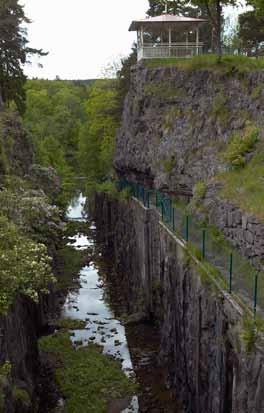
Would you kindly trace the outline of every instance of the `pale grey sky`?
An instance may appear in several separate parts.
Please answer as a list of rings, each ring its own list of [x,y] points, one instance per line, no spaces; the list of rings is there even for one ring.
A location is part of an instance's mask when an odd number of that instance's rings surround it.
[[[129,33],[128,28],[131,21],[136,18],[143,18],[148,7],[148,0],[73,0],[20,0],[20,3],[25,5],[26,14],[33,22],[28,28],[28,35],[31,46],[49,51],[49,55],[40,60],[44,67],[40,69],[36,63],[26,67],[26,74],[30,77],[38,77],[54,79],[56,74],[65,79],[83,79],[100,77],[103,68],[110,62],[129,53],[133,42],[136,38],[135,33]]]
[[[64,79],[84,79],[101,77],[103,69],[110,63],[129,53],[133,42],[136,38],[135,33],[128,33],[130,22],[134,19],[143,18],[148,8],[148,0],[47,0],[19,0],[25,7],[26,15],[33,21],[28,27],[28,36],[32,47],[41,48],[49,52],[48,56],[41,59],[43,68],[38,67],[37,62],[25,68],[26,74],[30,77],[36,77],[54,79],[56,75]],[[227,14],[234,17],[238,12],[229,8]]]

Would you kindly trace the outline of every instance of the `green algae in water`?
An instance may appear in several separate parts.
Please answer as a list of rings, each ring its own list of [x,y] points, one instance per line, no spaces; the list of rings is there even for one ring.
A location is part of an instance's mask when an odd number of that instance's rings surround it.
[[[71,342],[69,332],[61,331],[51,336],[40,338],[39,344],[40,350],[55,355],[59,362],[56,368],[56,381],[66,401],[66,409],[68,413],[105,413],[107,410],[107,404],[109,400],[120,399],[133,395],[137,389],[137,385],[129,378],[124,373],[119,362],[103,354],[101,347],[91,344],[85,347],[75,349]]]

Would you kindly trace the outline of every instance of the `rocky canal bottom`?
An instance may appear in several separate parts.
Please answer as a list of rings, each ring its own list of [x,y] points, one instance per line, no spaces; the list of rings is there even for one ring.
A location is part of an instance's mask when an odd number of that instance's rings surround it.
[[[39,413],[55,412],[80,413],[106,412],[111,413],[127,412],[180,413],[184,412],[177,404],[174,393],[166,388],[166,373],[158,364],[159,338],[158,330],[151,323],[141,322],[131,324],[127,322],[126,307],[124,296],[118,287],[118,280],[114,270],[114,264],[105,253],[105,245],[97,241],[99,237],[95,225],[84,213],[85,198],[81,196],[71,203],[68,213],[68,225],[65,246],[59,258],[60,266],[60,317],[54,321],[54,331],[52,335],[46,336],[39,341],[43,361],[41,387],[40,393],[42,401]]]

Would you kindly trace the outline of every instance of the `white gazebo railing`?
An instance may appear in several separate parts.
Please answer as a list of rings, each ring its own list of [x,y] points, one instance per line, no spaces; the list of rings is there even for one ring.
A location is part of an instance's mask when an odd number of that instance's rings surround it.
[[[147,17],[144,19],[132,21],[129,30],[137,32],[137,41],[138,61],[143,59],[164,58],[190,58],[199,55],[203,53],[203,43],[200,42],[199,34],[200,28],[206,21],[204,18],[196,18],[166,14],[166,13],[159,16],[151,17]]]
[[[155,44],[144,44],[144,46],[138,46],[138,60],[144,59],[163,58],[175,57],[176,58],[190,58],[199,55],[203,53],[203,43],[191,43],[185,44],[187,43]]]

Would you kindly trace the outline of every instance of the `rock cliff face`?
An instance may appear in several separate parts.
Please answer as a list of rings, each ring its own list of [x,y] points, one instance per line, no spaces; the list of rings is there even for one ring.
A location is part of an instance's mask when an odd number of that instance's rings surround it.
[[[31,303],[22,297],[18,297],[17,301],[12,307],[7,315],[0,318],[0,328],[1,332],[0,343],[0,363],[2,364],[8,360],[12,366],[12,377],[2,378],[2,389],[5,395],[5,401],[0,409],[1,412],[9,413],[22,412],[24,413],[31,412],[33,408],[32,402],[36,397],[36,380],[39,370],[39,361],[37,345],[37,339],[43,325],[43,321],[41,313],[41,307]],[[24,397],[20,398],[19,391],[22,390]]]
[[[171,191],[192,194],[193,185],[198,181],[212,177],[225,167],[219,158],[219,152],[228,141],[234,132],[242,131],[247,121],[251,121],[262,129],[264,125],[264,72],[235,74],[231,72],[227,73],[202,70],[181,70],[174,67],[154,68],[150,69],[143,66],[138,66],[133,69],[131,79],[131,87],[125,102],[122,125],[117,138],[117,147],[114,166],[122,174],[135,174],[138,178],[143,177],[147,180],[153,181],[155,186],[161,188],[166,188]]]
[[[175,67],[153,68],[138,66],[133,69],[131,87],[125,102],[122,125],[118,134],[114,164],[119,175],[177,195],[192,197],[194,185],[199,181],[207,182],[209,189],[204,202],[208,212],[209,223],[216,225],[235,246],[239,248],[243,255],[260,267],[264,257],[264,227],[258,219],[230,202],[220,198],[214,180],[215,175],[226,170],[226,166],[220,154],[235,133],[242,133],[248,122],[254,124],[263,134],[264,118],[264,72],[238,73],[234,71],[190,70],[180,70]]]
[[[97,226],[115,261],[120,282],[127,297],[129,311],[145,313],[159,325],[161,335],[160,362],[168,369],[168,384],[182,401],[187,413],[261,413],[264,408],[263,392],[264,388],[264,353],[255,345],[249,354],[245,349],[245,342],[241,339],[242,323],[241,309],[229,296],[215,286],[213,280],[203,274],[193,259],[189,256],[181,242],[160,222],[156,211],[145,208],[135,200],[121,203],[99,195],[96,200]]]

